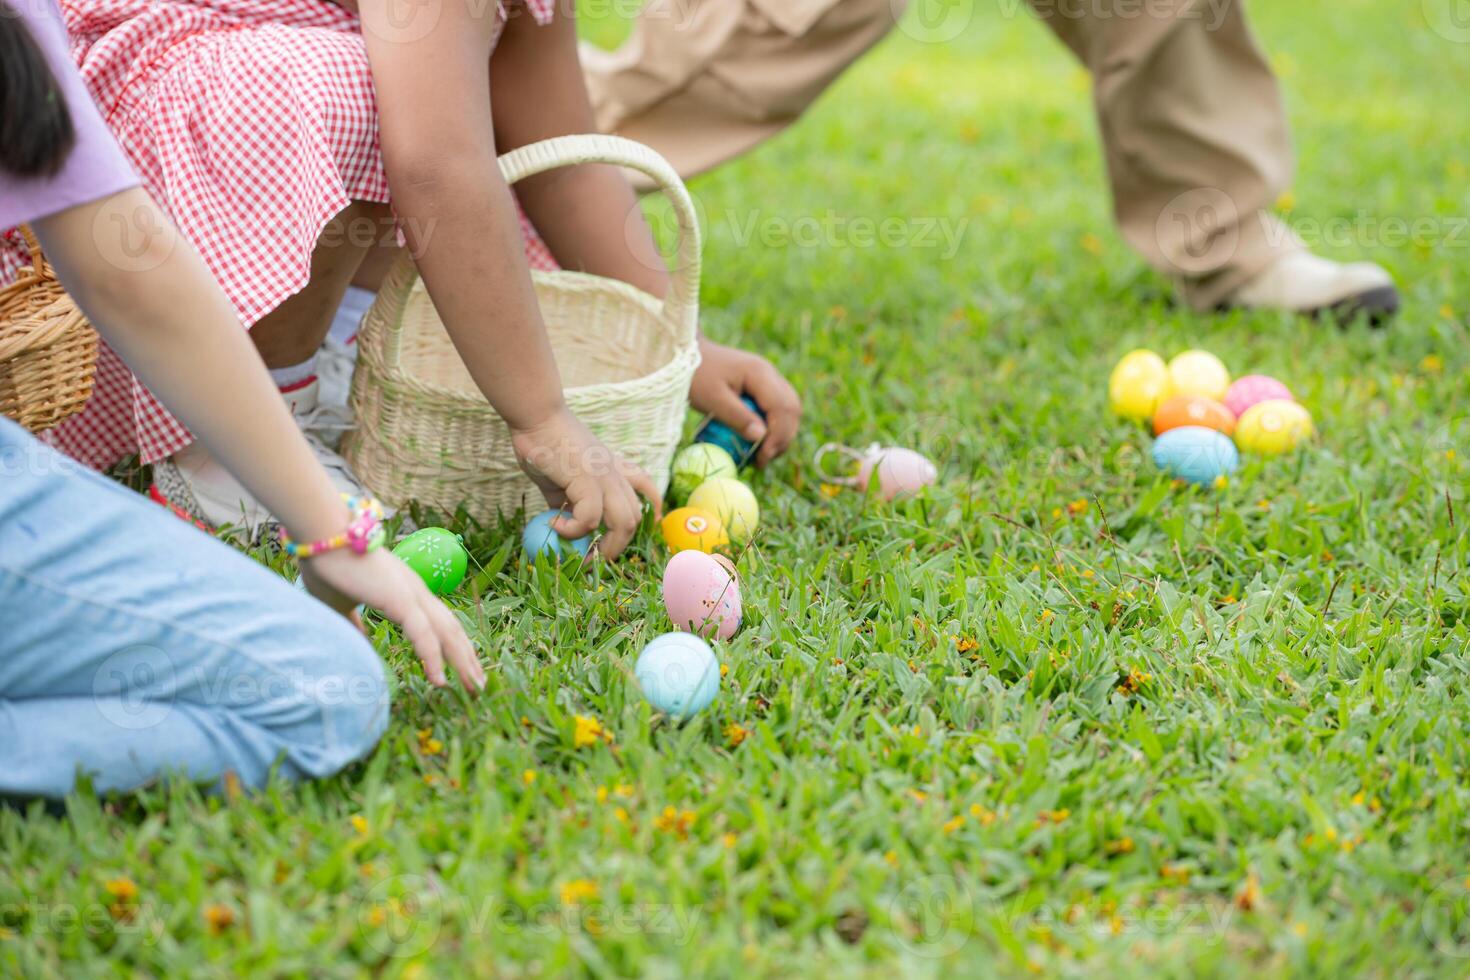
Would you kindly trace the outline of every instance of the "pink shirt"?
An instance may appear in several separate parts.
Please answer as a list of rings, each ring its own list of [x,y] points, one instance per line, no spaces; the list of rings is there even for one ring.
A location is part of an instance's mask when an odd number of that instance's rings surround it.
[[[8,0],[1,16],[19,15],[20,24],[28,30],[50,64],[61,95],[69,109],[77,140],[59,174],[40,178],[20,178],[0,171],[0,231],[110,196],[141,183],[103,122],[70,56],[67,35],[55,0]]]

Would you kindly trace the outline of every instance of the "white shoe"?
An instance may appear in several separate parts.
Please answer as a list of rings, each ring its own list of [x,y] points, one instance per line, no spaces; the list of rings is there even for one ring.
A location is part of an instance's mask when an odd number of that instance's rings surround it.
[[[200,443],[195,442],[166,460],[154,464],[150,496],[169,507],[176,513],[212,531],[228,528],[237,529],[248,540],[255,540],[277,527],[279,522]],[[319,424],[324,410],[319,402],[319,380],[283,394],[315,455],[339,491],[351,495],[362,495],[366,492],[344,459],[332,449],[313,431],[305,430],[306,423]]]
[[[1390,275],[1381,267],[1371,262],[1337,263],[1303,250],[1283,255],[1252,279],[1235,290],[1223,303],[1224,307],[1260,310],[1278,310],[1313,315],[1324,315],[1344,322],[1363,314],[1375,325],[1392,316],[1399,308],[1399,293]]]
[[[345,343],[328,337],[317,353],[316,368],[320,383],[318,400],[320,412],[346,421],[348,428],[351,424],[351,413],[348,406],[350,391],[357,355],[357,342]]]

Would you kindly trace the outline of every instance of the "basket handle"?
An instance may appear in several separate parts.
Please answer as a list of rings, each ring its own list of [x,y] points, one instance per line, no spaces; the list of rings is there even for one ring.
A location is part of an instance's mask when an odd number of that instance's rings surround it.
[[[500,157],[498,162],[503,175],[508,183],[564,166],[595,162],[617,165],[633,169],[651,178],[670,200],[676,214],[680,235],[677,257],[662,315],[678,329],[681,343],[694,343],[698,329],[698,300],[701,265],[701,235],[694,205],[683,183],[670,164],[650,148],[625,138],[603,135],[572,135],[553,138],[523,146]],[[378,295],[402,303],[420,279],[413,257],[405,253],[392,267],[381,287]],[[402,325],[397,318],[376,316],[377,305],[363,327],[369,331],[384,330],[383,349],[385,365],[392,367],[401,363]]]
[[[698,303],[701,269],[701,233],[694,204],[683,182],[669,162],[647,145],[607,134],[559,136],[520,147],[499,157],[500,170],[508,184],[557,168],[588,163],[612,164],[637,171],[650,178],[671,203],[678,223],[679,239],[674,266],[671,270],[671,286],[664,303],[663,316],[679,326],[684,343],[694,343],[698,327]]]

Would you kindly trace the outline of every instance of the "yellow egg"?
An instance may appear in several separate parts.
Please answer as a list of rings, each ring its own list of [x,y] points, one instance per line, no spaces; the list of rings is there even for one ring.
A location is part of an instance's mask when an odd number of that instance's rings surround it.
[[[1189,350],[1175,356],[1168,364],[1169,394],[1196,395],[1222,402],[1231,383],[1230,372],[1217,356],[1202,350]]]
[[[717,549],[728,546],[729,538],[721,521],[712,512],[694,507],[681,507],[666,514],[661,523],[661,528],[666,545],[672,553],[690,550],[712,553]]]
[[[702,482],[690,496],[688,502],[689,506],[711,512],[722,521],[732,542],[740,544],[748,540],[759,522],[759,506],[753,493],[745,484],[735,478],[715,477]]]
[[[1125,355],[1114,368],[1109,378],[1109,399],[1112,410],[1119,416],[1135,421],[1144,421],[1150,418],[1167,392],[1169,377],[1167,365],[1158,354],[1146,349],[1136,349]]]
[[[1262,455],[1276,455],[1290,451],[1314,435],[1311,414],[1297,402],[1281,399],[1271,399],[1254,404],[1238,420],[1235,431],[1235,439],[1241,450]]]

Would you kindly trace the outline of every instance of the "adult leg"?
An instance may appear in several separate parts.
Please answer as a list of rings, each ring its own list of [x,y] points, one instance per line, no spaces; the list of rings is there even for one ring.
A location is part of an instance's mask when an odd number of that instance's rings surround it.
[[[1387,313],[1398,305],[1387,273],[1371,264],[1339,265],[1309,255],[1295,235],[1268,210],[1292,179],[1294,164],[1285,112],[1275,77],[1249,29],[1241,0],[1185,0],[1149,5],[1068,0],[1031,0],[1033,9],[1093,75],[1095,103],[1120,232],[1150,264],[1179,280],[1186,300],[1198,310],[1233,304],[1312,310],[1337,306]]]
[[[641,9],[630,40],[611,53],[583,45],[582,61],[599,128],[648,144],[668,158],[685,178],[702,172],[743,153],[789,126],[849,65],[885,36],[904,9],[904,0],[651,0]]]
[[[285,778],[326,777],[369,751],[386,727],[389,697],[382,665],[369,643],[348,622],[271,572],[137,496],[45,447],[8,421],[0,418],[0,673],[0,796],[59,798],[71,790],[79,772],[89,775],[98,791],[130,791],[173,772],[216,786],[230,772],[249,788],[263,785],[275,763]]]

